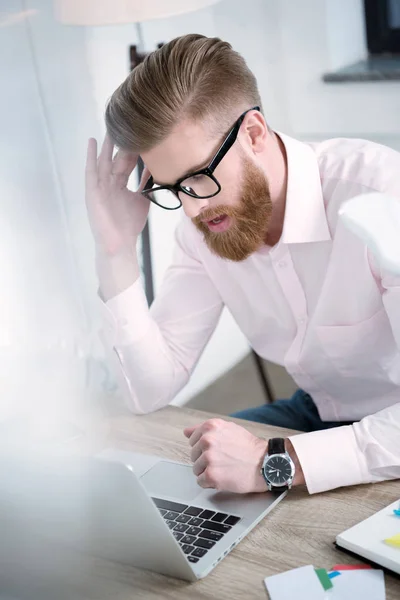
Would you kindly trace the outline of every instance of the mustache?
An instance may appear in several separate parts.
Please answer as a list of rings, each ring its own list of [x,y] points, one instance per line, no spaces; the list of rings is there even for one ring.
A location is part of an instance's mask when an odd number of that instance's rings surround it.
[[[241,211],[234,207],[221,205],[216,206],[218,207],[207,208],[209,209],[204,209],[202,213],[192,219],[193,223],[197,225],[202,224],[203,221],[210,221],[224,215],[231,217],[236,217],[240,215]]]

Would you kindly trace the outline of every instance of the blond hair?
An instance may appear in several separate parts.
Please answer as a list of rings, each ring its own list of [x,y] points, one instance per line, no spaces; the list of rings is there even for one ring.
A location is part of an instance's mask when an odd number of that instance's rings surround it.
[[[190,34],[175,39],[148,55],[144,61],[135,68],[113,94],[107,105],[105,116],[107,130],[112,140],[119,148],[135,152],[143,152],[152,148],[166,138],[180,121],[187,118],[196,121],[207,122],[210,126],[210,135],[222,134],[232,125],[232,121],[239,116],[242,111],[257,105],[261,107],[261,102],[255,77],[240,54],[233,50],[230,44],[217,38],[210,38],[196,34]]]

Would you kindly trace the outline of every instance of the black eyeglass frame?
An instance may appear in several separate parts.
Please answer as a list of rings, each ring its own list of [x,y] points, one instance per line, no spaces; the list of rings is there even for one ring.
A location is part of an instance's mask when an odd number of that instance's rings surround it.
[[[154,183],[152,175],[145,184],[142,194],[152,202],[158,206],[167,210],[176,210],[182,206],[182,202],[178,195],[180,191],[191,197],[201,199],[211,198],[219,194],[222,188],[220,184],[213,173],[222,160],[235,142],[241,125],[247,113],[253,110],[261,111],[260,106],[255,106],[242,113],[229,132],[207,167],[194,172],[187,175],[178,180],[174,185],[165,185],[153,187]],[[181,186],[182,181],[198,175],[206,175],[214,181],[218,188],[216,192],[210,195],[204,196],[199,196],[195,193],[191,193],[186,189]],[[150,194],[162,190],[168,190],[175,194],[180,204],[176,207],[170,208],[162,205],[150,197]]]

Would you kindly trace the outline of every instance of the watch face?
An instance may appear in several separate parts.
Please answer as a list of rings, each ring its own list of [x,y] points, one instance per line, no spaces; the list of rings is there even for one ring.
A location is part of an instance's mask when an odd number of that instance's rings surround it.
[[[292,475],[292,471],[290,462],[285,458],[281,456],[271,456],[266,463],[264,468],[265,474],[267,478],[273,485],[278,486],[282,486],[286,484],[290,479]]]

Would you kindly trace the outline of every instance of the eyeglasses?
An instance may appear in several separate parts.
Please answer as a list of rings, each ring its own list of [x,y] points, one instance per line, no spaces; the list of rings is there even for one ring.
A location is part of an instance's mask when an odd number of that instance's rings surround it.
[[[213,174],[216,168],[236,141],[239,130],[246,114],[252,110],[260,111],[260,107],[256,106],[245,111],[237,120],[207,167],[187,175],[179,180],[173,185],[165,185],[159,186],[155,185],[152,177],[147,181],[142,192],[150,201],[167,210],[176,210],[182,206],[181,195],[185,194],[191,197],[201,199],[214,197],[222,190],[221,185]]]

